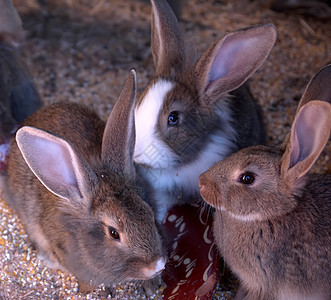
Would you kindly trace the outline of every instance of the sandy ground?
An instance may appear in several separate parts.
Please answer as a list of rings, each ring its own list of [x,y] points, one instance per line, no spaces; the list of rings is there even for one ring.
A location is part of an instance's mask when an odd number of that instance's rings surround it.
[[[150,6],[147,1],[129,0],[92,1],[56,0],[50,1],[43,7],[31,0],[15,0],[15,4],[23,22],[27,37],[21,49],[22,60],[26,63],[46,104],[66,100],[84,103],[92,106],[105,120],[119,94],[130,69],[135,68],[138,76],[139,95],[143,91],[154,71],[150,47]],[[320,20],[294,13],[277,13],[272,11],[261,1],[236,0],[231,1],[185,0],[180,22],[185,38],[192,48],[201,54],[215,40],[224,36],[227,32],[257,24],[274,23],[278,30],[278,38],[270,57],[249,81],[253,94],[262,106],[268,128],[269,140],[270,144],[279,144],[288,132],[298,101],[311,77],[322,67],[331,62],[331,20]],[[76,292],[77,285],[74,278],[45,268],[37,259],[35,253],[31,248],[21,224],[1,199],[0,204],[0,271],[0,299],[95,299],[98,293],[83,296]],[[330,141],[317,162],[314,172],[331,171],[330,153],[331,145]],[[133,287],[127,287],[119,297],[123,299],[133,299],[142,298]],[[154,298],[161,298],[162,288]],[[222,294],[214,298],[221,299],[226,296]]]

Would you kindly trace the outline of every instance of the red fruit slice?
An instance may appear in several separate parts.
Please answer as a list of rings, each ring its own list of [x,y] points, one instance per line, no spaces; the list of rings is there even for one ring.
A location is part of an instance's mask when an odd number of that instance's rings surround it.
[[[212,233],[212,215],[208,213],[207,209],[204,210],[197,206],[187,205],[177,206],[170,209],[163,223],[169,246],[168,251],[169,262],[167,264],[163,275],[163,279],[167,286],[164,291],[164,299],[201,299],[206,300],[212,298],[220,273],[220,260],[218,256]]]

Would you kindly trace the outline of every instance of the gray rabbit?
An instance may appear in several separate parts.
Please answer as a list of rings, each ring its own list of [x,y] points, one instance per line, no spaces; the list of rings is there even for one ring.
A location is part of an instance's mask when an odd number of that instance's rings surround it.
[[[216,208],[214,224],[214,234],[219,250],[225,261],[239,278],[241,283],[235,299],[331,299],[331,186],[331,174],[307,174],[328,141],[331,128],[331,111],[330,96],[320,91],[323,87],[319,81],[322,75],[331,74],[329,65],[313,78],[301,100],[290,133],[283,144],[278,147],[254,146],[243,149],[219,162],[202,175],[199,180],[200,192],[205,201]],[[321,95],[323,101],[315,99],[314,95]]]
[[[22,122],[27,117],[33,113],[42,106],[42,102],[37,91],[34,83],[26,67],[22,61],[18,49],[18,47],[23,39],[24,33],[20,19],[11,1],[12,0],[0,0],[0,142],[9,137],[11,133],[14,129],[16,124]]]
[[[153,194],[148,186],[137,173],[133,161],[133,155],[135,130],[134,125],[134,110],[136,87],[135,71],[132,71],[109,117],[106,125],[93,111],[79,104],[62,102],[41,109],[27,119],[13,140],[10,155],[6,193],[6,200],[15,210],[22,221],[32,243],[43,258],[50,267],[70,272],[76,276],[81,291],[91,290],[102,284],[111,289],[117,284],[129,281],[143,281],[148,293],[155,287],[154,282],[165,266],[166,259],[162,236],[155,220],[153,211],[148,203]]]
[[[199,194],[198,176],[219,160],[245,146],[265,143],[265,133],[261,113],[247,86],[242,84],[258,69],[268,56],[276,40],[276,29],[271,24],[244,29],[230,33],[210,46],[197,62],[185,52],[184,40],[176,18],[165,0],[152,1],[152,52],[156,69],[155,75],[138,101],[136,108],[136,142],[134,160],[143,166],[144,173],[156,190],[157,205],[160,209],[159,219],[163,219],[166,212],[172,205],[193,201],[194,197]]]

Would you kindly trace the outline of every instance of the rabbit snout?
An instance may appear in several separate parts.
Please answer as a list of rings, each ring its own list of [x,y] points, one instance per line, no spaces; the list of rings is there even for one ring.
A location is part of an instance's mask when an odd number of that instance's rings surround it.
[[[143,275],[146,276],[146,279],[150,279],[153,278],[158,275],[161,274],[165,267],[166,263],[166,259],[163,257],[161,258],[159,258],[148,266],[149,267],[144,267],[142,270]]]
[[[219,201],[217,198],[217,191],[216,186],[210,178],[210,176],[208,176],[208,172],[206,172],[201,175],[200,174],[199,180],[200,194],[205,201],[209,204],[215,207],[216,207]]]

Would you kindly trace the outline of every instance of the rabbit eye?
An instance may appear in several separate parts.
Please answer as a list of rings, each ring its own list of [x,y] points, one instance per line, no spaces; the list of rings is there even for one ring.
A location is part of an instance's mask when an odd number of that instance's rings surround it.
[[[240,178],[239,179],[241,183],[246,184],[251,184],[255,181],[255,177],[253,173],[247,172],[248,173],[242,173],[244,174],[240,175]]]
[[[170,113],[168,117],[168,125],[176,125],[179,121],[179,113],[178,111],[174,111]]]
[[[108,228],[110,236],[115,240],[119,240],[120,238],[120,236],[117,230],[114,228],[110,226]]]

